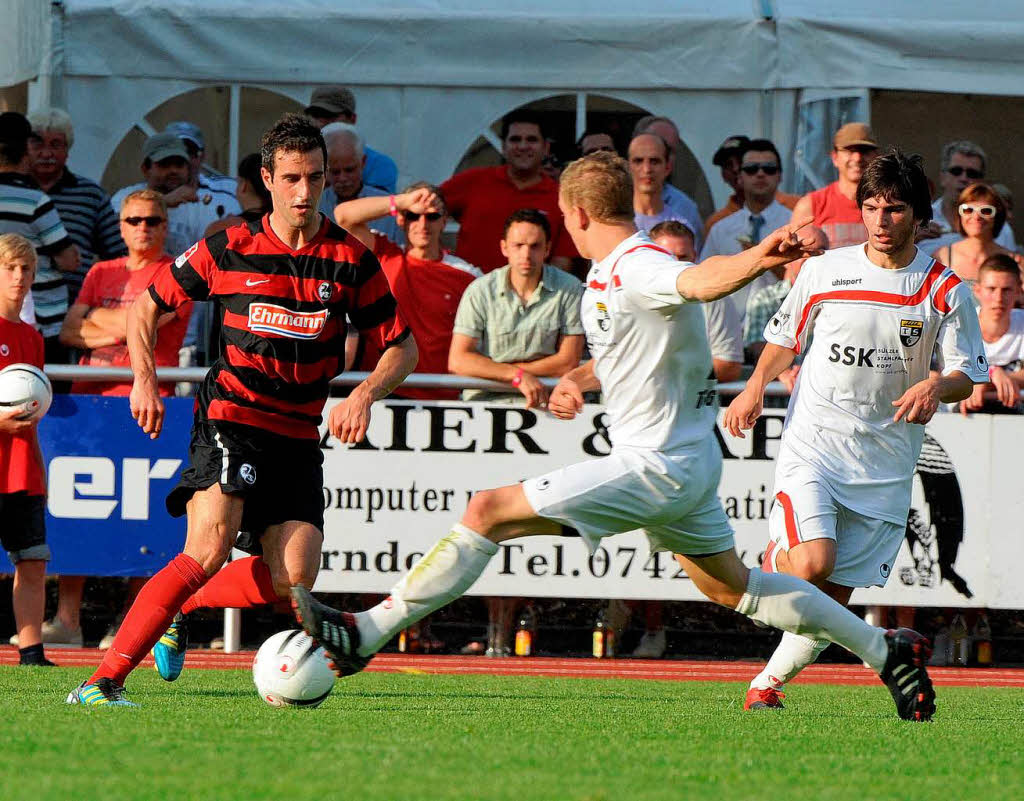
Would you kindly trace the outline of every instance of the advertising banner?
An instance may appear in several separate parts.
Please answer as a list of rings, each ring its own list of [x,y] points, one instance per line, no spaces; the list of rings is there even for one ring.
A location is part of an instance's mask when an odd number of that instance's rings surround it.
[[[365,443],[346,447],[325,435],[321,442],[324,454],[325,539],[317,590],[344,592],[386,592],[402,573],[457,522],[471,494],[609,453],[603,407],[588,405],[575,421],[560,421],[544,412],[506,404],[386,401],[376,405]],[[50,572],[95,575],[150,575],[183,547],[185,522],[168,517],[163,501],[185,464],[192,413],[191,399],[169,399],[165,430],[157,441],[143,435],[129,415],[127,399],[60,395],[38,430],[49,470],[48,537],[54,556]],[[1018,454],[1024,450],[1024,420],[1011,417],[938,415],[930,425],[916,473],[906,540],[883,587],[855,591],[853,602],[919,606],[981,606],[1024,609],[1024,587],[1012,575],[1024,552],[1019,522],[1024,518],[1024,496],[1016,486]],[[698,600],[702,597],[668,553],[651,553],[641,531],[606,538],[592,555],[576,537],[528,537],[504,544],[471,592],[480,595]],[[758,565],[767,539],[767,519],[773,500],[773,475],[785,410],[768,409],[744,440],[715,431],[725,461],[719,495],[735,530],[737,551],[748,565]]]

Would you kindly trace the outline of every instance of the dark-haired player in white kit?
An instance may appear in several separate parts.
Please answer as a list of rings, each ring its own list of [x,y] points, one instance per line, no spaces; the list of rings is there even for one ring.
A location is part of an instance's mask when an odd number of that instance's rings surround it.
[[[769,519],[770,537],[761,570],[796,575],[819,586],[834,599],[846,605],[855,587],[884,586],[904,537],[911,496],[911,484],[926,429],[940,402],[955,402],[970,396],[974,384],[988,381],[988,368],[978,320],[968,289],[952,271],[914,246],[916,230],[931,219],[928,185],[919,157],[893,151],[875,159],[866,169],[856,196],[869,237],[866,243],[833,250],[805,263],[793,288],[763,332],[767,343],[747,386],[726,411],[725,426],[738,437],[760,416],[764,387],[792,364],[797,353],[806,353],[789,408],[776,466],[775,501]],[[763,671],[752,681],[744,705],[746,709],[781,708],[782,687],[827,648],[827,640],[787,632]],[[934,350],[942,361],[941,375],[929,375]]]
[[[317,602],[303,587],[292,587],[293,604],[303,627],[327,649],[342,677],[362,669],[373,655],[401,629],[467,592],[505,540],[531,534],[558,534],[570,526],[593,548],[603,536],[643,528],[654,548],[673,552],[695,583],[711,599],[767,625],[838,642],[871,663],[891,690],[901,718],[921,720],[931,718],[935,696],[923,664],[929,652],[926,639],[911,631],[886,632],[868,625],[802,579],[745,568],[734,549],[733,535],[717,495],[722,455],[714,434],[717,400],[701,302],[717,299],[741,287],[767,269],[819,252],[798,237],[799,224],[780,229],[740,255],[712,258],[697,266],[682,264],[633,226],[632,185],[625,160],[600,152],[571,164],[561,178],[559,202],[567,228],[581,254],[593,260],[582,302],[582,318],[594,359],[564,375],[550,397],[549,410],[567,420],[583,409],[583,392],[604,389],[613,447],[610,456],[573,465],[518,484],[474,494],[460,523],[412,568],[383,603],[359,614],[342,613]]]

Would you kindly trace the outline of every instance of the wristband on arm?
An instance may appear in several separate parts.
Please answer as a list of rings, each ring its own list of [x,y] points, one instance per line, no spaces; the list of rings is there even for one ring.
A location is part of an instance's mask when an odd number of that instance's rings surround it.
[[[518,388],[521,384],[524,372],[523,368],[517,368],[516,372],[511,382],[512,386]]]

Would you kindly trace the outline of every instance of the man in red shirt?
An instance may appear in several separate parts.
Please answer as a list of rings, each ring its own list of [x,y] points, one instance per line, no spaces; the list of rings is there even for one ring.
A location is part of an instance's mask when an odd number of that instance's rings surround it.
[[[138,295],[146,290],[160,270],[173,261],[164,251],[167,232],[167,207],[163,195],[151,188],[130,193],[122,203],[120,214],[120,234],[128,250],[127,256],[94,264],[87,273],[80,292],[65,318],[59,340],[67,346],[84,351],[79,361],[82,366],[130,366],[127,341],[127,311]],[[44,624],[44,641],[70,641],[81,645],[80,611],[86,577],[62,575],[59,581],[58,609],[55,619]],[[178,367],[178,355],[187,329],[192,303],[186,303],[175,311],[160,316],[155,353],[157,366]],[[131,381],[89,382],[79,381],[72,384],[71,393],[127,396],[131,388]],[[123,614],[145,582],[141,577],[130,578],[125,608],[101,642],[101,647],[109,647]],[[160,384],[160,395],[173,396],[174,382]]]
[[[455,254],[486,273],[503,266],[506,262],[499,247],[505,221],[514,211],[526,208],[536,208],[547,215],[552,231],[551,263],[566,270],[577,253],[571,239],[565,231],[561,212],[558,207],[558,183],[542,172],[543,161],[549,149],[540,116],[527,111],[513,111],[502,122],[502,154],[506,162],[502,166],[473,168],[456,174],[441,185],[449,214],[461,223]]]
[[[844,125],[834,134],[831,158],[838,174],[838,179],[822,188],[803,196],[794,207],[791,220],[795,221],[813,217],[813,224],[825,231],[831,248],[843,247],[862,243],[867,240],[867,230],[864,226],[860,209],[856,201],[857,189],[865,169],[878,154],[878,144],[869,126],[864,123],[852,122]]]
[[[36,433],[37,421],[20,420],[21,410],[1,410],[0,415],[0,521],[0,543],[15,567],[13,590],[13,610],[18,634],[20,665],[53,666],[44,656],[41,632],[45,600],[45,568],[51,553],[45,539],[45,504],[46,488],[45,465]],[[21,308],[35,277],[36,253],[28,239],[17,234],[0,234],[0,369],[12,364],[27,363],[42,369],[44,365],[44,344],[41,335],[31,326],[20,320]]]
[[[146,290],[160,270],[174,260],[164,250],[167,232],[166,204],[161,193],[148,189],[135,192],[126,197],[120,211],[120,232],[129,252],[126,257],[96,263],[88,272],[79,295],[66,316],[60,336],[63,344],[85,351],[78,363],[91,366],[129,366],[126,324],[128,309],[140,293]],[[185,303],[174,312],[162,315],[158,322],[159,333],[155,347],[156,366],[178,366],[178,355],[188,323],[192,303]],[[73,393],[127,396],[131,388],[131,381],[117,382],[75,382],[72,386]],[[173,381],[160,384],[160,395],[173,396]]]
[[[383,234],[369,228],[373,219],[388,215],[392,201],[386,197],[363,197],[340,204],[333,210],[337,224],[359,238],[379,259],[404,318],[411,328],[419,350],[417,372],[431,374],[448,374],[448,357],[455,317],[463,291],[482,273],[477,268],[443,249],[440,238],[448,219],[443,194],[439,188],[419,181],[393,197],[395,215],[407,242],[403,251]],[[399,388],[393,396],[420,399],[458,399],[459,390]],[[355,361],[361,370],[377,363],[381,352],[361,337]]]
[[[342,444],[364,439],[374,402],[386,396],[416,366],[416,347],[377,261],[360,242],[317,212],[325,181],[326,147],[318,126],[303,115],[286,114],[261,138],[262,179],[271,194],[273,210],[260,220],[232,227],[199,241],[159,271],[148,291],[140,295],[128,315],[128,343],[134,377],[130,398],[132,414],[144,432],[155,439],[161,432],[165,408],[158,391],[153,347],[159,318],[191,300],[217,299],[221,323],[221,351],[197,394],[188,465],[166,500],[171,516],[188,515],[184,549],[144,585],[97,671],[67,696],[68,704],[131,706],[124,696],[123,681],[152,647],[161,677],[172,682],[183,668],[187,639],[184,615],[198,608],[249,608],[286,598],[291,584],[312,587],[320,567],[323,538],[322,461],[319,429],[330,380],[342,370],[346,316],[384,352],[375,370],[329,413],[328,430]],[[253,554],[221,569],[233,546]]]

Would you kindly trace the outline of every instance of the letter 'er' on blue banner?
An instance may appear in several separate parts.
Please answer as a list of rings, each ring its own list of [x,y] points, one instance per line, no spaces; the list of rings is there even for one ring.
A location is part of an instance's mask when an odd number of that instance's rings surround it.
[[[47,541],[53,554],[46,571],[51,574],[121,576],[150,576],[165,565],[184,545],[186,527],[184,519],[171,518],[165,508],[165,496],[174,487],[187,460],[188,443],[193,416],[193,400],[184,398],[165,398],[166,416],[160,438],[152,441],[132,419],[127,398],[80,395],[55,395],[51,408],[38,427],[41,448],[47,464],[48,492],[46,523]],[[14,572],[4,553],[0,550],[0,573]]]

